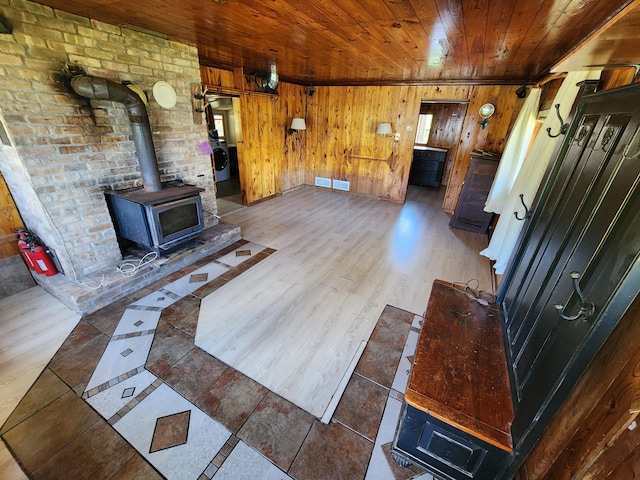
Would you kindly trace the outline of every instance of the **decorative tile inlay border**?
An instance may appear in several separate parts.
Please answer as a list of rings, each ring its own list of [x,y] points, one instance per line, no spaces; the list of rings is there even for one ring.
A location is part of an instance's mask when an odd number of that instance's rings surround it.
[[[108,388],[112,387],[129,378],[145,370],[144,366],[140,366],[135,369],[133,369],[115,378],[101,384],[91,389],[86,391],[82,394],[82,398],[86,400],[87,399]]]
[[[128,309],[146,311],[157,311],[161,312],[165,307],[146,306],[144,305],[136,305],[132,304],[127,307]]]
[[[205,285],[222,276],[233,278],[265,258],[276,250],[259,246],[263,250],[258,254],[252,256],[251,251],[245,248],[239,255],[242,259],[238,265],[228,266],[217,276],[206,273],[187,273],[180,279],[156,291],[151,293],[127,306],[127,310],[161,312],[179,300],[189,295],[194,295],[195,291],[176,290],[175,285],[183,278],[190,284],[201,283]],[[147,454],[153,453],[155,455],[164,450],[168,450],[175,446],[188,444],[189,422],[193,411],[202,412],[196,406],[188,402],[190,406],[184,411],[158,418]],[[127,387],[119,394],[120,400],[131,399],[106,421],[113,427],[160,386],[165,384],[160,378],[156,378],[151,384],[136,394],[136,387]],[[231,435],[203,472],[204,477],[211,479],[239,441],[235,435]],[[82,398],[86,400],[134,376],[146,371],[143,365],[93,387],[82,394]],[[156,328],[142,331],[135,331],[111,336],[110,343],[148,335],[155,336]],[[221,264],[216,260],[251,242],[241,240],[234,245],[223,249],[211,259],[210,263]],[[132,326],[137,328],[145,324],[141,319],[132,324],[130,319],[121,325],[121,332]],[[118,354],[126,357],[134,352],[131,348],[127,348]],[[169,287],[177,291],[170,292]],[[220,423],[220,428],[226,429]],[[159,433],[164,429],[165,433]]]
[[[108,419],[108,423],[113,426],[117,422],[128,413],[145,398],[159,387],[163,383],[161,379],[156,379],[154,382],[133,398],[123,407],[115,414]]]
[[[114,335],[111,339],[110,341],[114,341],[126,339],[136,337],[147,335],[154,335],[155,333],[155,329],[150,329],[152,330],[147,330],[118,335]]]
[[[235,435],[232,434],[220,451],[216,455],[204,471],[203,474],[207,479],[212,479],[222,465],[233,449],[239,442],[239,438]]]

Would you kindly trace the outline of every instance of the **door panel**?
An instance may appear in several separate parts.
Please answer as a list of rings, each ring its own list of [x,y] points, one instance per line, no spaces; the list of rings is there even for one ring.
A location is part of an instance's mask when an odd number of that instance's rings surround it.
[[[516,316],[516,312],[522,308],[523,301],[520,296],[522,292],[530,288],[533,277],[538,270],[547,267],[546,262],[541,260],[549,243],[543,240],[554,233],[555,224],[550,221],[555,214],[559,203],[555,199],[564,196],[573,173],[579,167],[583,152],[591,138],[597,123],[601,115],[585,115],[581,121],[581,126],[577,130],[566,157],[573,158],[573,162],[567,161],[562,164],[557,179],[548,197],[554,200],[546,203],[541,213],[530,227],[533,233],[528,243],[529,247],[524,253],[520,261],[518,269],[515,273],[505,294],[504,303],[504,315],[509,342],[513,342],[525,319]]]
[[[521,295],[525,302],[520,305],[527,306],[514,314],[523,318],[522,327],[512,341],[515,367],[520,388],[524,386],[530,369],[555,326],[557,315],[553,306],[554,298],[568,298],[572,291],[572,283],[565,281],[570,271],[584,272],[586,265],[594,250],[590,242],[596,241],[604,235],[614,212],[606,212],[611,218],[604,219],[599,223],[593,223],[594,216],[601,204],[619,164],[622,156],[614,154],[617,141],[622,135],[631,117],[625,116],[609,117],[602,130],[603,133],[616,128],[617,133],[610,144],[609,150],[596,149],[589,152],[588,158],[583,164],[584,168],[575,171],[572,188],[567,189],[568,196],[558,200],[560,215],[553,219],[556,227],[548,242],[546,258],[551,258],[550,264],[544,268],[538,268],[536,274],[532,276],[531,287]]]
[[[640,260],[640,162],[637,158],[633,161],[624,160],[614,181],[592,223],[593,228],[587,230],[579,252],[571,258],[564,269],[560,283],[570,287],[569,272],[583,268],[579,283],[586,301],[595,305],[595,313],[588,318],[569,321],[560,319],[552,304],[546,306],[545,314],[554,322],[552,330],[535,355],[535,361],[526,373],[520,387],[522,400],[516,409],[512,431],[518,435],[522,434],[552,393],[564,379],[568,369],[584,348],[589,348],[589,343],[601,344],[617,322],[618,317],[605,314],[609,304],[616,295],[618,286]],[[571,316],[579,311],[580,303],[578,295],[572,291],[569,295],[555,294],[551,300],[564,304],[566,313]],[[607,227],[605,233],[599,237],[591,258],[585,258],[582,253],[593,246],[592,229],[600,233],[600,226],[604,223]],[[630,190],[624,190],[625,184],[631,184]]]
[[[615,155],[610,161],[606,159],[602,164],[584,198],[583,207],[579,209],[565,244],[570,248],[565,248],[556,269],[553,273],[555,283],[547,284],[543,293],[544,297],[548,299],[544,308],[550,315],[549,324],[546,329],[538,322],[527,332],[528,342],[523,344],[516,361],[518,371],[521,377],[530,375],[530,370],[536,358],[542,354],[543,346],[549,339],[549,334],[557,322],[558,317],[553,306],[555,302],[566,305],[566,312],[575,312],[579,303],[579,296],[575,294],[569,272],[576,271],[581,273],[580,285],[588,285],[591,273],[595,267],[591,259],[599,244],[605,239],[618,214],[617,208],[608,208],[608,206],[621,205],[637,174],[637,164],[625,161],[621,155]],[[523,387],[526,382],[526,378],[521,383]]]
[[[607,307],[616,293],[616,286],[622,283],[633,266],[637,264],[640,245],[640,193],[638,185],[640,181],[640,105],[621,95],[594,96],[580,105],[571,139],[566,139],[556,164],[552,166],[538,205],[525,230],[526,245],[521,246],[521,255],[513,264],[508,283],[500,295],[511,376],[515,418],[512,428],[514,443],[527,434],[543,412],[560,397],[559,391],[564,391],[584,365],[586,352],[599,346],[602,335],[613,327],[608,324]],[[562,312],[570,318],[580,311],[581,301],[569,274],[575,271],[581,274],[578,284],[588,302],[596,305],[594,314],[571,321],[560,317],[555,302],[564,306]]]

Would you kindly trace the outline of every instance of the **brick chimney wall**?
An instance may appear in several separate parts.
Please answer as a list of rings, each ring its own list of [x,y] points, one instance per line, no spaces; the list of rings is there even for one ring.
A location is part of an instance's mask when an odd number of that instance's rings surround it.
[[[206,126],[193,123],[190,90],[191,83],[200,83],[197,48],[182,43],[73,15],[23,0],[0,0],[0,13],[8,19],[14,29],[11,35],[0,35],[0,111],[13,144],[3,146],[1,167],[27,228],[37,233],[58,257],[66,275],[77,279],[113,266],[122,258],[103,194],[105,189],[119,189],[142,185],[141,177],[126,111],[120,103],[87,100],[72,93],[67,84],[69,67],[117,82],[129,81],[143,90],[149,98],[147,107],[162,181],[179,179],[206,189],[202,195],[204,211],[217,213],[210,157],[200,153],[200,143],[207,140]],[[177,105],[171,109],[163,109],[153,98],[152,87],[159,80],[170,83],[177,92]],[[218,223],[212,215],[205,214],[206,227]]]

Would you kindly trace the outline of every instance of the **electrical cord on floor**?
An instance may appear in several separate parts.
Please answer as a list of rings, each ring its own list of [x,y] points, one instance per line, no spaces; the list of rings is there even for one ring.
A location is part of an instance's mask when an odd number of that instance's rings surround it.
[[[142,267],[150,263],[155,260],[158,256],[158,252],[149,252],[142,257],[137,263],[130,262],[126,262],[121,264],[117,267],[118,272],[124,277],[131,277],[135,276]],[[151,257],[148,260],[147,257]]]
[[[218,215],[213,213],[206,210],[202,210],[206,213],[213,216],[218,219],[222,218]]]

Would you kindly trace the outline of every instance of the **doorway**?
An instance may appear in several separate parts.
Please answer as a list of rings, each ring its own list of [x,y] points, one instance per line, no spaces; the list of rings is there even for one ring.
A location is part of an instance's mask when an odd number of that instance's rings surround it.
[[[433,187],[437,187],[448,184],[452,165],[456,155],[466,113],[468,102],[445,102],[422,100],[420,108],[420,113],[414,146],[413,158],[409,180],[409,184]]]
[[[207,95],[207,103],[206,114],[209,136],[209,141],[213,152],[211,156],[212,166],[215,175],[216,195],[218,206],[218,215],[222,216],[243,207],[242,196],[242,190],[239,172],[239,154],[238,150],[240,117],[239,104],[239,97],[228,95],[219,95]]]

